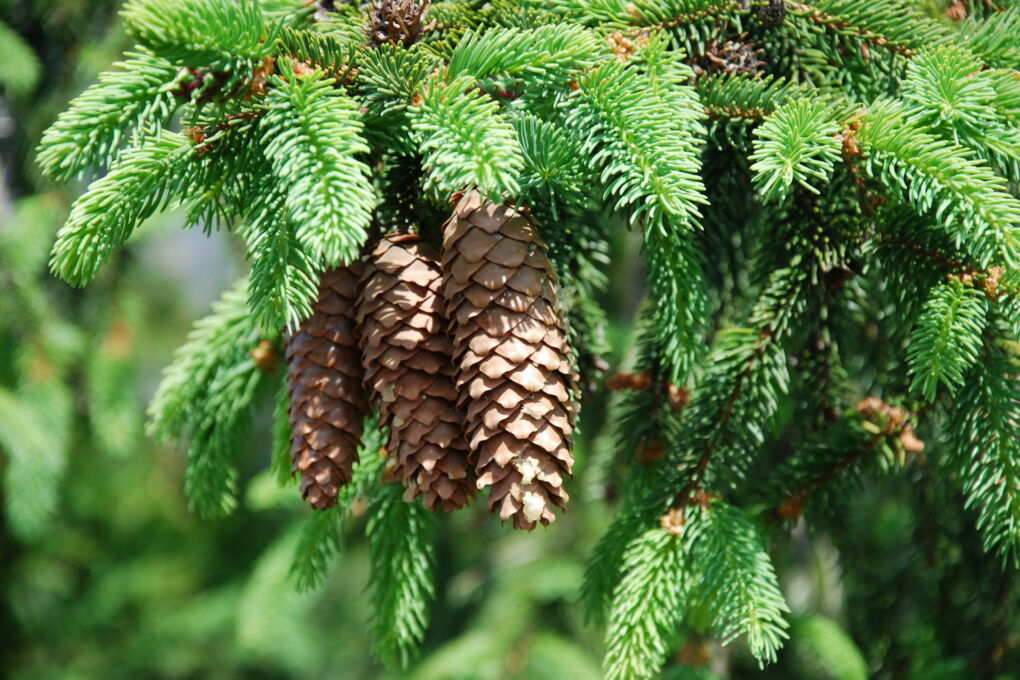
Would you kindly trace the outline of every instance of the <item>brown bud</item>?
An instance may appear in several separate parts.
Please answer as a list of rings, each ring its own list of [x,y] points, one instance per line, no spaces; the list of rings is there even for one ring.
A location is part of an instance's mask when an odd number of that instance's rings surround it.
[[[130,325],[122,318],[118,318],[111,325],[108,333],[103,342],[103,351],[110,355],[119,358],[125,358],[129,356],[134,344],[134,333]]]
[[[664,450],[664,445],[659,439],[652,439],[650,440],[644,440],[637,446],[636,457],[639,462],[646,465],[650,464],[663,458]]]
[[[690,505],[700,505],[706,510],[714,500],[720,499],[719,495],[707,491],[703,489],[696,489],[691,495],[689,502]]]
[[[683,511],[677,508],[671,508],[667,513],[660,517],[660,524],[661,528],[671,535],[678,536],[682,534],[686,521]]]
[[[672,384],[668,384],[667,391],[671,406],[674,412],[679,412],[689,403],[691,394],[689,390]]]
[[[985,278],[983,283],[987,297],[994,301],[999,297],[1001,277],[1005,274],[1005,269],[1000,266],[994,266],[989,268],[986,272]]]
[[[967,18],[968,14],[966,2],[958,0],[947,8],[946,14],[949,19],[955,22],[961,22]]]
[[[268,340],[262,340],[257,346],[250,351],[250,355],[255,362],[256,366],[264,373],[274,373],[276,369],[279,356],[274,347],[272,342]]]
[[[870,396],[858,402],[855,409],[862,415],[869,417],[876,414],[884,412],[886,405],[880,398],[874,396]]]
[[[711,661],[712,651],[712,647],[711,643],[705,640],[688,640],[682,649],[679,656],[682,663],[693,668],[703,668],[709,665]]]
[[[785,520],[792,520],[800,518],[804,513],[803,494],[797,494],[787,499],[777,507],[776,513],[779,517]]]
[[[916,437],[915,431],[910,424],[906,424],[903,428],[900,434],[900,438],[904,451],[911,454],[919,454],[923,452],[925,448],[925,442]]]

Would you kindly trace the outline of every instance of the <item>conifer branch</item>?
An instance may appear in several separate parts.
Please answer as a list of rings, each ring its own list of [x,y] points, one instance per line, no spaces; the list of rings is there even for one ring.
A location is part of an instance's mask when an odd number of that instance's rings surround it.
[[[809,503],[822,501],[816,497],[832,498],[836,495],[834,489],[848,480],[856,481],[863,473],[862,469],[871,459],[881,457],[905,463],[909,458],[923,452],[925,443],[916,437],[914,426],[919,414],[910,414],[875,397],[869,397],[858,403],[854,412],[832,423],[812,437],[777,469],[765,494],[774,507],[770,514],[772,518],[791,520],[801,517]]]
[[[146,51],[127,52],[125,61],[114,64],[119,70],[100,73],[97,82],[74,100],[45,133],[38,147],[37,162],[45,173],[57,180],[66,180],[82,175],[89,169],[111,164],[118,159],[124,141],[134,145],[144,129],[156,134],[173,114],[178,104],[176,88],[181,76],[178,68],[169,62]]]
[[[922,214],[933,212],[959,246],[963,245],[981,266],[997,263],[1015,264],[1020,256],[1020,202],[1005,191],[1005,182],[958,145],[943,141],[910,123],[904,110],[892,101],[875,103],[864,116],[856,136],[867,156],[864,165],[869,173],[878,178],[888,187],[897,188],[904,192],[907,200]]]
[[[305,251],[328,268],[351,262],[357,257],[364,241],[376,200],[369,178],[369,168],[356,157],[368,152],[357,104],[334,87],[335,82],[318,71],[304,73],[288,59],[277,63],[281,74],[270,78],[270,88],[264,101],[267,112],[260,126],[266,155],[278,184],[285,188],[287,213],[294,226],[294,235]]]
[[[470,75],[479,80],[494,79],[508,85],[508,80],[518,78],[528,83],[539,83],[547,87],[563,86],[576,73],[589,68],[608,51],[606,46],[595,38],[592,32],[578,26],[569,24],[556,24],[528,30],[513,28],[487,30],[483,33],[468,31],[451,54],[448,68],[451,79],[463,75]]]
[[[779,588],[778,580],[768,554],[762,547],[762,539],[757,529],[741,510],[720,501],[713,501],[707,510],[703,528],[695,543],[693,559],[700,565],[699,599],[707,605],[712,613],[712,629],[725,645],[745,634],[752,654],[763,668],[767,662],[775,662],[777,652],[789,635],[786,617],[790,610]]]
[[[1020,68],[1020,47],[1015,38],[1020,30],[1020,6],[1012,6],[985,20],[972,17],[961,26],[961,35],[967,47],[988,63],[1000,68],[1016,70]]]
[[[130,0],[121,12],[131,35],[159,56],[180,65],[192,66],[203,65],[216,70],[247,63],[258,62],[272,55],[276,42],[276,28],[268,25],[257,0]]]
[[[0,87],[15,96],[23,96],[31,92],[38,82],[42,71],[42,66],[39,59],[29,45],[4,21],[0,20],[0,52],[6,56],[0,66]]]
[[[292,330],[312,313],[312,305],[318,294],[318,276],[324,268],[320,262],[306,250],[297,237],[287,209],[287,195],[280,189],[254,197],[241,233],[246,245],[246,253],[251,265],[249,277],[248,296],[251,312],[257,324],[268,331],[284,328]]]
[[[617,209],[629,214],[632,224],[642,220],[648,230],[670,231],[667,224],[691,228],[700,216],[698,205],[704,203],[704,187],[697,173],[700,168],[692,130],[681,128],[653,86],[633,69],[625,69],[616,61],[603,64],[578,80],[578,89],[567,119],[567,127],[587,132],[583,150],[601,170],[606,198],[613,198]],[[662,145],[658,141],[677,138],[678,144]]]
[[[55,380],[26,382],[15,390],[0,388],[0,445],[5,455],[3,485],[5,518],[11,532],[24,541],[34,541],[44,536],[61,504],[61,481],[67,464],[72,426],[73,398],[66,386]]]
[[[344,40],[342,36],[307,31],[285,27],[280,30],[278,41],[281,54],[292,57],[298,62],[310,65],[312,69],[319,69],[328,76],[333,77],[342,83],[354,73],[354,64],[358,50],[362,46],[360,33],[356,41]]]
[[[671,531],[656,527],[638,535],[627,548],[623,558],[622,577],[613,595],[606,638],[606,651],[603,668],[606,678],[612,680],[653,677],[659,670],[669,650],[667,646],[673,632],[681,620],[686,596],[690,587],[685,571],[691,559],[692,545],[698,536],[701,522],[697,515]]]
[[[920,391],[928,401],[933,400],[940,384],[945,386],[951,394],[961,385],[965,374],[979,356],[986,322],[987,302],[978,290],[955,277],[932,291],[910,340],[908,360],[913,377],[911,389]]]
[[[428,619],[428,605],[435,595],[432,573],[434,564],[435,516],[418,504],[402,501],[403,490],[399,484],[390,483],[382,487],[372,501],[367,531],[372,562],[370,586],[374,609],[372,625],[375,636],[374,650],[385,662],[405,668],[423,639]]]
[[[123,244],[143,221],[159,210],[183,198],[194,180],[192,163],[196,157],[196,146],[190,138],[180,134],[164,132],[158,138],[125,154],[111,169],[110,173],[92,183],[87,192],[74,203],[66,224],[58,234],[51,262],[53,272],[72,285],[84,285],[94,278],[114,247]]]
[[[714,457],[725,460],[716,467],[724,470],[722,477],[731,481],[739,477],[746,462],[746,452],[756,449],[763,441],[765,428],[778,406],[778,396],[787,391],[789,378],[782,346],[792,322],[803,306],[802,294],[809,279],[804,267],[776,271],[752,312],[750,328],[734,328],[719,335],[710,369],[703,379],[685,413],[680,432],[674,441],[683,442],[669,455],[686,481],[679,488],[672,486],[673,507],[681,510],[691,504],[704,482]],[[743,417],[737,422],[732,422],[738,412]]]
[[[523,159],[511,124],[500,112],[497,103],[474,89],[474,78],[462,76],[447,82],[434,78],[425,85],[419,101],[412,108],[412,126],[421,139],[421,148],[425,156],[425,164],[432,172],[431,182],[442,191],[450,194],[475,185],[492,200],[499,200],[502,195],[514,195],[520,190],[517,179],[523,166]]]
[[[985,550],[1000,555],[1004,562],[1020,560],[1020,459],[1015,431],[1020,413],[1020,383],[1015,375],[1016,367],[1011,357],[997,347],[987,345],[979,363],[975,364],[958,396],[958,400],[969,407],[953,409],[948,429],[952,452],[949,463],[956,472],[967,497],[967,506],[978,510],[978,528],[984,536]]]
[[[738,0],[555,0],[542,4],[552,10],[588,24],[620,29],[637,26],[664,29],[674,28],[678,26],[704,20],[711,20],[743,9],[743,4]]]
[[[806,3],[787,0],[785,4],[790,14],[820,25],[841,35],[850,36],[865,42],[884,48],[904,57],[911,57],[915,50],[923,45],[949,41],[950,33],[946,28],[923,15],[916,6],[901,0],[874,0],[864,3],[847,0],[818,0]]]
[[[751,160],[756,162],[750,167],[755,173],[754,181],[756,188],[766,200],[784,199],[794,182],[815,194],[820,193],[808,180],[812,178],[822,181],[829,179],[841,150],[841,142],[836,136],[840,128],[825,105],[804,100],[797,100],[781,107],[754,131],[756,139]]]
[[[264,376],[251,352],[265,336],[256,326],[245,302],[243,291],[247,282],[241,281],[214,304],[212,314],[196,323],[186,342],[177,352],[150,404],[149,433],[164,440],[188,440],[188,463],[186,473],[186,491],[194,508],[201,514],[214,516],[229,513],[236,503],[236,462],[245,445],[244,435],[250,422],[249,406]]]

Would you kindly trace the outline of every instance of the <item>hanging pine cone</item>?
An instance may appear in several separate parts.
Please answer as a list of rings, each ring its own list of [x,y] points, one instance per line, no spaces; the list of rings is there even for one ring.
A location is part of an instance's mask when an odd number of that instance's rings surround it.
[[[512,518],[515,527],[530,530],[539,522],[547,524],[555,519],[551,506],[565,507],[568,497],[563,487],[564,477],[570,475],[573,459],[570,452],[576,408],[572,400],[577,384],[562,318],[557,309],[557,280],[542,242],[529,218],[509,206],[490,204],[474,191],[462,197],[444,228],[443,266],[446,277],[444,289],[454,330],[454,356],[458,366],[457,385],[465,410],[470,449],[477,453],[478,488],[491,487],[488,504],[503,520]]]
[[[421,494],[428,509],[455,510],[467,504],[473,492],[472,476],[463,431],[463,415],[456,403],[457,395],[453,380],[452,346],[440,295],[441,275],[434,250],[414,235],[390,235],[381,240],[370,255],[362,281],[362,293],[358,314],[367,382],[378,396],[383,423],[390,427],[389,452],[395,459],[396,472],[407,489],[406,499],[410,501]]]
[[[292,432],[291,455],[295,471],[301,471],[301,495],[316,509],[327,509],[335,504],[340,487],[349,483],[363,429],[363,421],[367,408],[367,398],[363,386],[363,372],[354,321],[359,265],[325,272],[320,280],[318,300],[313,308],[313,313],[286,341],[287,380],[290,403],[289,418]]]
[[[425,31],[429,30],[432,26],[424,24],[430,8],[430,0],[373,0],[369,10],[368,43],[369,47],[378,47],[385,44],[400,45],[406,48],[418,40]]]

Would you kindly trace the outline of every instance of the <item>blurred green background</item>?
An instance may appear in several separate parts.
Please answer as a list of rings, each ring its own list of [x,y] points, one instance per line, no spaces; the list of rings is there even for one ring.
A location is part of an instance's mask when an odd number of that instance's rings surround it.
[[[184,451],[156,444],[144,434],[144,409],[166,364],[194,321],[241,271],[230,235],[179,231],[175,215],[155,220],[87,290],[73,290],[47,274],[49,246],[80,186],[57,188],[40,180],[32,165],[32,150],[45,126],[126,46],[111,0],[0,0],[0,457],[3,479],[0,531],[0,676],[15,678],[261,678],[578,679],[600,677],[601,631],[585,623],[579,593],[585,558],[613,515],[614,477],[603,462],[605,391],[588,390],[570,511],[548,529],[525,535],[503,528],[481,507],[441,519],[436,603],[422,656],[406,670],[386,670],[371,658],[366,590],[369,565],[362,517],[347,526],[343,549],[322,589],[299,593],[289,575],[293,550],[309,514],[293,489],[279,489],[269,473],[271,395],[262,401],[263,426],[251,432],[243,503],[229,520],[201,521],[188,513],[182,490]],[[793,616],[792,638],[777,664],[761,673],[737,643],[727,648],[680,633],[668,678],[953,678],[1012,677],[1004,659],[1017,658],[1016,623],[1008,620],[1015,572],[989,572],[963,505],[945,486],[922,475],[870,483],[837,522],[844,545],[799,527],[773,547]],[[639,291],[636,241],[617,229],[610,297],[609,362],[615,369],[624,361]],[[951,542],[925,546],[925,523],[936,523]],[[915,507],[946,507],[945,516],[917,515]]]

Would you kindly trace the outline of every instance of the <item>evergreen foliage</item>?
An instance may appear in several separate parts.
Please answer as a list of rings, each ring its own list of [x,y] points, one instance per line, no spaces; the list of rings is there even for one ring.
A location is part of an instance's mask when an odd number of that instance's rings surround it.
[[[624,553],[622,568],[623,575],[613,595],[613,607],[608,621],[605,673],[607,678],[647,677],[655,674],[668,653],[668,641],[679,620],[689,587],[684,571],[698,526],[693,521],[677,536],[657,528],[649,530],[634,540]]]
[[[967,385],[957,399],[972,406],[967,410],[960,409],[954,415],[950,426],[955,446],[948,461],[957,472],[969,505],[979,510],[978,528],[983,532],[985,549],[1015,561],[1019,557],[1017,540],[1020,535],[1020,466],[1016,449],[1017,439],[1014,435],[1015,415],[1018,404],[1018,384],[1010,361],[998,348],[990,347],[984,354],[982,362],[971,371]]]
[[[294,236],[306,252],[330,266],[354,260],[364,239],[374,205],[374,194],[367,175],[369,169],[355,157],[369,150],[362,138],[362,125],[356,114],[356,103],[332,88],[334,81],[317,72],[298,77],[290,61],[281,61],[281,76],[273,76],[265,103],[267,112],[262,125],[263,141],[276,183],[287,188],[285,203],[290,220],[294,223]]]
[[[435,517],[419,503],[410,503],[403,500],[403,487],[390,483],[381,488],[373,499],[367,529],[372,561],[370,588],[374,607],[375,652],[387,663],[406,665],[424,638],[430,604],[435,595],[432,574],[434,563]]]
[[[228,513],[236,503],[237,458],[244,445],[244,433],[251,421],[250,405],[264,374],[251,352],[264,338],[247,307],[243,291],[247,282],[241,281],[214,306],[212,314],[196,324],[186,343],[179,349],[151,403],[150,432],[157,437],[189,439],[189,457],[186,491],[193,506],[199,513],[213,516]]]
[[[840,640],[838,626],[791,616],[772,562],[793,540],[788,521],[802,518],[841,545],[865,533],[835,512],[882,485],[924,479],[918,514],[971,508],[985,548],[1012,574],[1020,557],[1020,471],[1016,441],[1020,238],[1020,7],[989,6],[957,24],[937,19],[909,0],[557,0],[441,1],[431,5],[431,22],[415,44],[372,46],[373,11],[353,3],[239,0],[129,0],[121,16],[136,47],[72,103],[41,138],[36,165],[54,181],[96,176],[73,206],[52,250],[51,272],[76,287],[93,282],[150,217],[182,206],[187,224],[237,232],[250,270],[195,328],[176,355],[150,405],[150,433],[188,444],[185,493],[201,515],[225,515],[237,507],[251,415],[272,384],[279,339],[311,314],[322,271],[355,262],[373,238],[395,229],[437,239],[455,194],[476,189],[494,202],[518,205],[535,218],[558,272],[579,358],[602,353],[603,304],[622,279],[608,278],[606,254],[632,230],[641,236],[645,283],[635,372],[611,405],[603,472],[621,493],[615,517],[592,554],[581,588],[595,623],[605,623],[604,673],[612,679],[656,676],[680,640],[707,634],[726,645],[740,637],[759,666],[777,662],[788,635],[823,655],[820,639]],[[357,500],[366,498],[374,651],[387,663],[405,667],[423,641],[437,587],[432,573],[443,523],[386,482],[375,432],[340,502],[272,549],[258,573],[269,582],[280,572],[282,547],[297,547],[290,577],[304,590],[322,582]],[[57,479],[70,439],[72,395],[48,375],[1,385],[0,442],[7,454],[6,492],[31,488],[31,502],[8,504],[9,523],[20,536],[36,535],[58,507]],[[32,309],[29,281],[45,258],[29,235],[18,234],[11,244],[16,297],[0,305]],[[98,359],[87,382],[100,412],[116,412],[117,362]],[[285,394],[275,408],[274,477],[289,482]],[[860,659],[836,641],[823,667],[836,677],[861,677]],[[510,648],[470,635],[437,656],[508,654]],[[0,69],[0,87],[28,93],[37,78],[30,66],[13,74]],[[31,332],[58,346],[60,334],[34,315]],[[847,565],[847,583],[865,589],[867,565]],[[25,51],[0,23],[0,47]],[[667,677],[707,677],[708,671],[675,669]],[[523,636],[526,625],[510,620],[509,638]],[[110,450],[131,446],[100,433]]]

